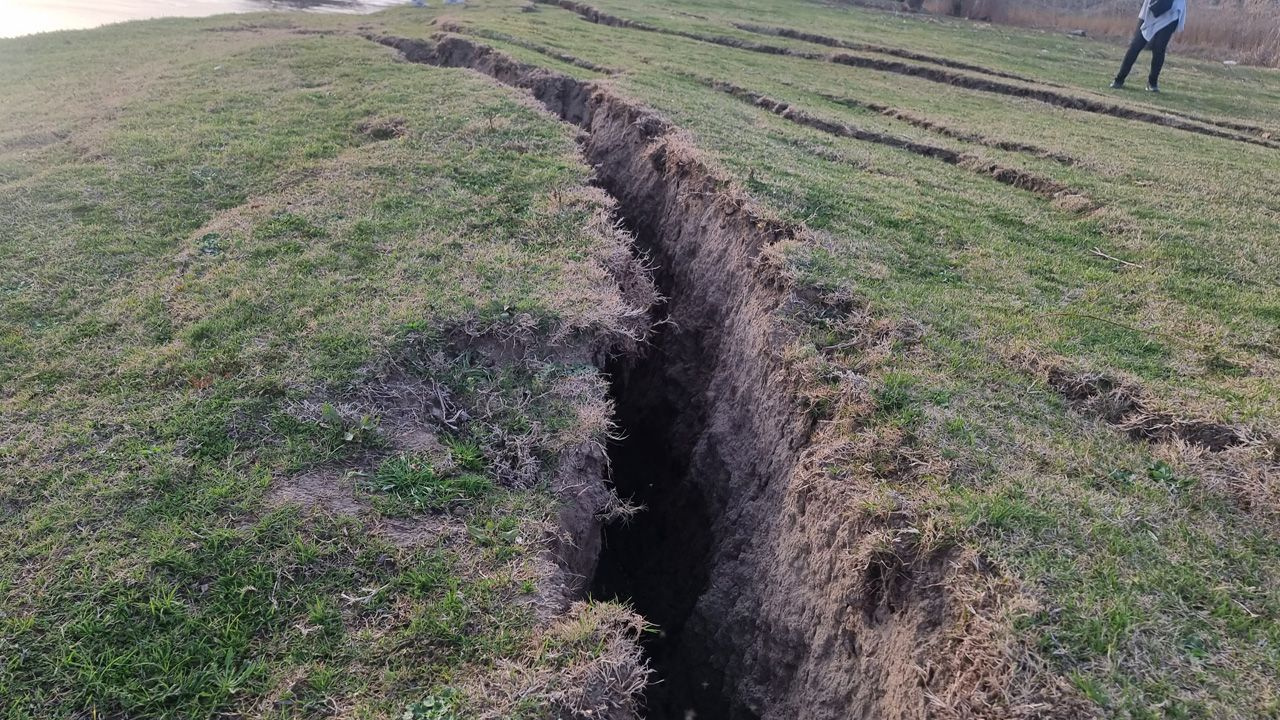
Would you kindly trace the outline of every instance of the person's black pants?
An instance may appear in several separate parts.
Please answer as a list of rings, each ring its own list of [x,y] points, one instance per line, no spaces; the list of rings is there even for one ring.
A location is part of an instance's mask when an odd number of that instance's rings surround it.
[[[1124,58],[1122,65],[1116,77],[1117,83],[1123,83],[1129,74],[1141,51],[1145,48],[1150,47],[1152,54],[1151,70],[1148,79],[1149,85],[1157,86],[1159,77],[1164,62],[1167,46],[1178,26],[1177,22],[1171,23],[1156,33],[1149,42],[1144,37],[1141,31],[1142,22],[1140,22]]]

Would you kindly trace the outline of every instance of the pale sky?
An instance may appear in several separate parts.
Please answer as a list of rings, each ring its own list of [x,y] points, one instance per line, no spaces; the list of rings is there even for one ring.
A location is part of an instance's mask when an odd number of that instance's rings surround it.
[[[11,37],[53,30],[89,28],[108,23],[165,16],[202,16],[231,12],[259,11],[272,8],[271,0],[0,0],[0,37]],[[360,7],[348,9],[368,11],[400,3],[400,0],[362,0]],[[339,9],[329,6],[330,11]]]

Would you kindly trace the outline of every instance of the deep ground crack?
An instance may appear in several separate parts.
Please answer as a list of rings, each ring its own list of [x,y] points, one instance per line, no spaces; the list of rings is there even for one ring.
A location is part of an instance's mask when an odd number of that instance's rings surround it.
[[[620,426],[627,439],[610,448],[617,490],[647,506],[631,525],[610,530],[593,587],[598,594],[629,600],[662,629],[647,649],[660,678],[649,694],[649,717],[684,719],[690,711],[703,718],[750,720],[785,702],[793,666],[774,663],[768,647],[780,642],[803,648],[804,641],[780,627],[759,607],[774,586],[752,582],[775,540],[770,528],[782,503],[761,493],[781,494],[808,432],[810,420],[798,411],[773,347],[787,336],[773,318],[787,296],[784,283],[759,262],[760,253],[773,243],[794,238],[798,229],[762,215],[702,161],[682,134],[658,115],[598,85],[518,62],[495,50],[454,35],[440,34],[427,41],[375,36],[370,39],[397,49],[409,60],[438,66],[468,68],[532,93],[552,114],[579,127],[582,153],[595,168],[599,185],[617,201],[618,214],[656,266],[655,279],[667,302],[658,311],[668,320],[644,357],[620,356],[602,368],[612,379]],[[750,626],[735,620],[744,612],[757,618]],[[748,648],[762,648],[763,656],[748,658]]]

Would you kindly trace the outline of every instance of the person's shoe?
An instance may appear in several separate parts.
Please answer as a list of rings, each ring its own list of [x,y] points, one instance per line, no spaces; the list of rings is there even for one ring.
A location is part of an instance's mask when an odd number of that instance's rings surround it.
[[[1112,89],[1122,89],[1124,86],[1124,81],[1118,80],[1113,80],[1109,86]]]
[[[1153,93],[1161,93],[1157,85],[1152,83],[1148,82],[1146,86],[1146,91]]]

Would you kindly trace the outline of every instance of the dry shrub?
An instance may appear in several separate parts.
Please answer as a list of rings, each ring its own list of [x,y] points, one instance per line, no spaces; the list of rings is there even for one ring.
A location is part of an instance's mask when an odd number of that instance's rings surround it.
[[[1197,48],[1215,51],[1223,59],[1236,60],[1243,63],[1275,67],[1280,65],[1280,7],[1259,5],[1253,7],[1239,8],[1224,7],[1196,9],[1198,14],[1192,15],[1178,42]]]

